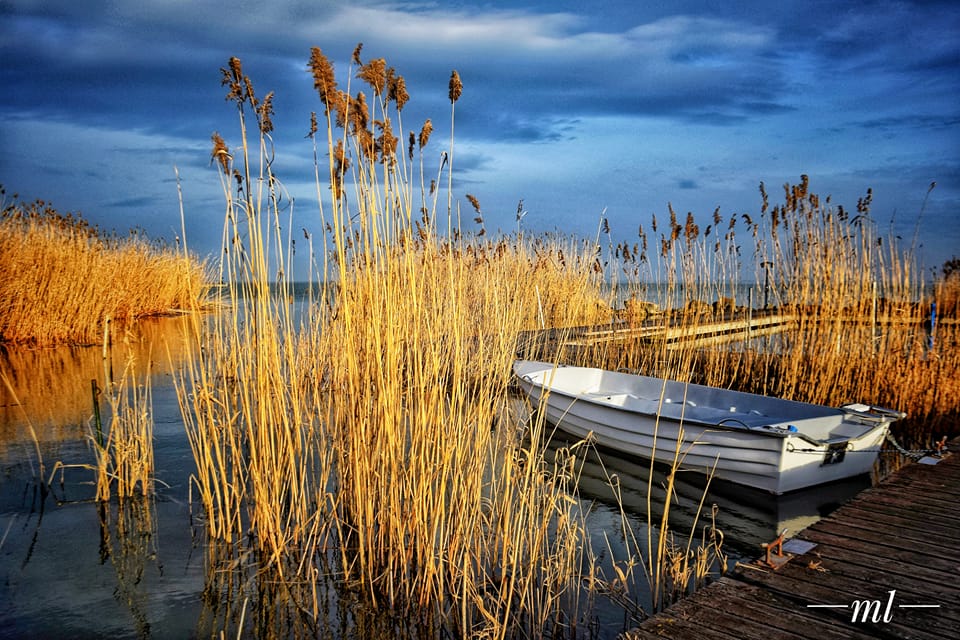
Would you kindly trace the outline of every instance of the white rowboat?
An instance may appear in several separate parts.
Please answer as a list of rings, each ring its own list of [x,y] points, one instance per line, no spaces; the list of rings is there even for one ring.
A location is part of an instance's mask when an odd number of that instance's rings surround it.
[[[592,435],[598,444],[621,452],[671,464],[679,442],[683,468],[709,473],[715,468],[715,477],[780,494],[870,472],[892,421],[904,418],[905,413],[864,404],[850,404],[834,408],[711,387],[593,368],[558,366],[546,362],[517,361],[513,367],[520,386],[551,424],[582,439]]]

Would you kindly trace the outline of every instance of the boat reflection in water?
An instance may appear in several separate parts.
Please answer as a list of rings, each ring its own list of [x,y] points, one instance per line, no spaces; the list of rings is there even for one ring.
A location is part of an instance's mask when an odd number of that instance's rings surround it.
[[[716,505],[716,527],[723,532],[725,548],[742,557],[756,557],[759,553],[759,545],[774,539],[786,528],[788,539],[828,514],[872,484],[870,475],[862,475],[778,496],[768,492],[717,479],[709,480],[699,472],[677,471],[670,507],[669,524],[675,534],[686,539],[696,524],[694,539],[699,541],[704,528],[710,526],[712,506]],[[665,502],[669,467],[658,463],[654,465],[650,482],[651,464],[649,460],[633,457],[605,448],[588,447],[583,458],[579,481],[580,499],[596,501],[600,509],[619,511],[618,502],[634,525],[645,528],[647,520],[648,486],[650,491],[651,522],[658,526]],[[574,438],[558,430],[547,447],[554,450],[574,444]]]

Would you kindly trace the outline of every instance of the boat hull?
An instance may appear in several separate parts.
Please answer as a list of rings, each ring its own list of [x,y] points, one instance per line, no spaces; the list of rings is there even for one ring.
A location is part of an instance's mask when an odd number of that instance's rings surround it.
[[[903,415],[891,412],[866,420],[862,413],[701,386],[581,367],[555,367],[548,363],[518,361],[514,367],[520,387],[551,424],[579,438],[594,438],[599,445],[671,465],[676,459],[681,466],[736,483],[779,494],[871,472],[891,421]]]

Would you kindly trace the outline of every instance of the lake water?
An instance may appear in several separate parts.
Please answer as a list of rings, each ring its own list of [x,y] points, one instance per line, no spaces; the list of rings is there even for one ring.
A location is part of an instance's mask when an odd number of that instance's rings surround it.
[[[0,392],[0,598],[0,637],[7,638],[174,638],[219,636],[218,613],[204,594],[214,577],[207,574],[202,538],[190,511],[190,476],[194,468],[172,379],[186,357],[177,346],[187,321],[179,318],[143,322],[135,332],[116,339],[113,366],[120,367],[129,353],[137,353],[137,362],[151,362],[156,478],[156,495],[153,499],[97,504],[94,471],[77,465],[93,465],[91,379],[103,387],[104,365],[100,348],[63,348],[38,351],[16,350],[0,354],[0,369],[11,383]],[[717,504],[717,526],[725,533],[724,546],[734,560],[759,556],[759,543],[772,540],[783,527],[797,532],[869,485],[869,479],[860,479],[779,498],[724,483],[714,482],[705,500],[707,514]],[[588,521],[594,550],[624,556],[629,545],[622,532],[619,503],[624,507],[629,527],[638,539],[645,539],[649,463],[602,451],[584,457],[580,483],[581,501],[591,512]],[[693,526],[703,490],[703,478],[681,474],[671,505],[671,521],[681,543]],[[591,623],[596,638],[613,638],[628,625],[623,609],[600,598]],[[344,638],[359,633],[355,624],[344,617],[331,632]],[[662,505],[662,473],[654,472],[654,510]],[[612,476],[622,489],[618,505],[608,482]],[[697,542],[710,516],[704,515],[695,526]],[[551,445],[554,449],[565,445],[562,434]]]

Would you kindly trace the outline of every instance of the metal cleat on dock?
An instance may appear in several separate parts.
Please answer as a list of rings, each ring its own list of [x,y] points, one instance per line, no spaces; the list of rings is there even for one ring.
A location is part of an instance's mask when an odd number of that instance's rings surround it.
[[[784,554],[783,550],[784,538],[789,529],[783,529],[777,538],[770,542],[761,544],[761,548],[765,549],[765,558],[762,560],[758,560],[758,564],[763,564],[777,570],[793,557],[791,554]]]
[[[947,445],[947,436],[943,436],[941,440],[935,443],[936,451],[935,456],[942,457],[949,452]]]

